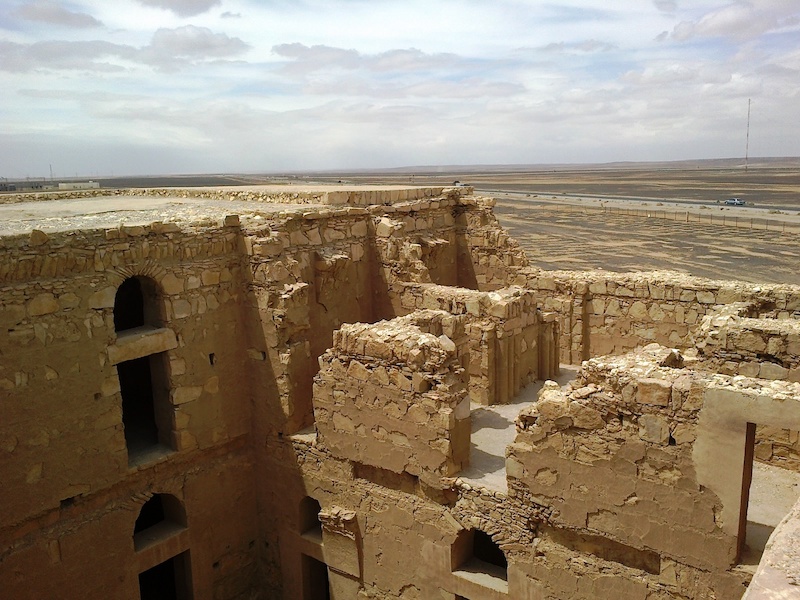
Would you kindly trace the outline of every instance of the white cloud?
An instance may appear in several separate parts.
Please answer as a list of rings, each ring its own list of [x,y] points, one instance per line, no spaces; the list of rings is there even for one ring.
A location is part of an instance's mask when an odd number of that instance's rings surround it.
[[[13,13],[22,19],[47,23],[53,25],[76,28],[90,28],[102,26],[102,22],[89,14],[70,10],[52,0],[36,0],[19,6]]]
[[[223,33],[215,33],[206,28],[188,25],[173,29],[158,29],[154,34],[150,44],[142,50],[141,55],[144,61],[166,71],[174,71],[186,66],[211,59],[224,59],[239,55],[249,50],[249,45],[238,38],[230,37]]]
[[[237,56],[248,50],[249,46],[241,40],[204,28],[189,25],[173,29],[160,29],[155,32],[150,43],[140,48],[98,40],[82,41],[53,40],[24,44],[0,41],[0,71],[23,72],[34,70],[76,70],[102,72],[125,70],[118,61],[150,65],[162,71],[172,72],[205,62]]]
[[[12,72],[24,72],[36,70],[77,70],[98,72],[121,70],[119,66],[107,60],[112,57],[129,59],[135,56],[137,51],[132,47],[99,40],[80,42],[54,40],[23,44],[0,41],[0,70]]]
[[[135,0],[141,4],[147,6],[160,8],[168,10],[182,17],[195,16],[206,12],[215,6],[221,4],[221,0]]]
[[[794,4],[785,0],[734,1],[710,0],[609,4],[607,0],[528,1],[319,0],[203,0],[199,2],[71,0],[24,0],[18,7],[32,12],[0,15],[0,65],[4,82],[0,129],[8,144],[0,146],[0,176],[35,175],[45,154],[74,173],[202,171],[377,167],[408,164],[635,160],[728,156],[740,141],[748,97],[754,101],[751,154],[764,150],[800,155],[800,29]],[[63,11],[97,20],[103,26],[67,26]],[[58,29],[43,19],[55,6]]]
[[[672,31],[672,38],[681,41],[697,37],[727,37],[739,40],[753,39],[765,33],[787,28],[796,28],[800,23],[800,7],[794,3],[777,0],[764,0],[756,3],[741,1],[734,2],[708,12],[696,20],[679,22]]]
[[[676,12],[678,7],[677,0],[654,0],[654,5],[661,11],[669,13],[673,13]]]
[[[546,52],[573,53],[583,53],[606,52],[616,49],[618,47],[613,44],[596,40],[586,40],[579,42],[574,42],[570,43],[564,42],[551,43],[541,48]]]

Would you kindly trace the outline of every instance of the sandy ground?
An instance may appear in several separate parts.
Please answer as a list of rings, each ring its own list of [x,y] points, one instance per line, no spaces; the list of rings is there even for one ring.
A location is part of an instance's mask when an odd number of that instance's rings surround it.
[[[800,215],[793,211],[777,213],[751,207],[731,207],[715,205],[711,208],[704,204],[616,199],[607,201],[578,197],[544,198],[515,193],[496,195],[498,202],[495,211],[500,221],[521,244],[532,263],[546,269],[603,269],[620,272],[665,269],[679,270],[694,275],[716,279],[736,279],[757,283],[783,283],[800,284]]]

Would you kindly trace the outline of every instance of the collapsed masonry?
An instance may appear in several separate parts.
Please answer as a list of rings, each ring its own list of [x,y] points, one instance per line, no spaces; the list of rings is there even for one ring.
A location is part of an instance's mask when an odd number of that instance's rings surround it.
[[[87,226],[4,234],[0,241],[0,394],[0,471],[5,486],[0,535],[0,589],[13,598],[247,598],[638,599],[741,598],[756,569],[749,553],[756,535],[750,484],[763,463],[780,474],[800,470],[800,288],[706,281],[669,273],[544,272],[528,264],[524,254],[496,223],[490,199],[473,197],[469,188],[251,190],[154,190],[121,192],[115,197],[128,212],[144,198],[167,218],[114,227],[105,191],[76,192],[59,198],[97,199],[100,210],[85,217]],[[788,597],[800,580],[792,544],[797,532],[797,509],[777,528],[749,592],[751,598]],[[533,382],[560,378],[560,365],[585,362],[570,384],[545,383],[537,400],[528,393]],[[475,424],[506,444],[486,446]],[[49,197],[8,197],[26,207]],[[490,463],[500,478],[483,477]]]

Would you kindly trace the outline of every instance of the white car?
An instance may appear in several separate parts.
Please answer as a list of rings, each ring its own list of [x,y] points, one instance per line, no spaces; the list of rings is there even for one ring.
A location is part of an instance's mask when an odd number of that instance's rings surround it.
[[[743,206],[745,205],[745,201],[739,198],[730,198],[725,201],[726,206],[727,205],[738,206]]]

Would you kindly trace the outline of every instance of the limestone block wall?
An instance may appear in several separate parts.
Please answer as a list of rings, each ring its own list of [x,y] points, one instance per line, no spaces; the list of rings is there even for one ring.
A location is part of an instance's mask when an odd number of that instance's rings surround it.
[[[430,310],[371,325],[357,324],[345,325],[335,333],[333,347],[320,358],[320,370],[314,382],[314,412],[319,441],[334,456],[399,473],[408,473],[415,476],[453,475],[469,462],[470,421],[465,372],[458,357],[454,340],[464,336],[464,318]]]
[[[492,209],[497,202],[492,198],[482,197],[463,197],[454,213],[459,229],[459,286],[486,291],[496,290],[512,284],[526,286],[525,278],[519,277],[520,268],[528,266],[527,257],[515,239],[511,237],[500,225]],[[444,283],[439,280],[434,283]]]
[[[421,309],[443,310],[453,314],[466,316],[469,344],[461,350],[468,353],[470,397],[473,401],[483,404],[505,404],[515,397],[519,390],[533,380],[554,377],[558,374],[558,323],[553,314],[543,314],[538,308],[537,298],[531,291],[516,287],[500,289],[494,292],[485,292],[428,284],[413,284],[399,283],[390,290],[395,308],[402,315]]]
[[[733,303],[704,318],[696,334],[698,356],[703,368],[720,373],[774,380],[800,381],[800,321],[792,318],[753,318],[760,312],[757,306],[744,303]],[[800,470],[800,435],[797,431],[778,426],[760,425],[756,431],[755,455],[758,460],[795,471]]]
[[[737,374],[765,379],[781,379],[800,382],[800,320],[794,319],[754,318],[748,315],[755,312],[754,307],[742,303],[732,305],[704,318],[696,333],[698,356],[708,368],[724,374]]]
[[[318,370],[317,357],[331,345],[333,330],[346,322],[370,322],[375,320],[373,305],[373,268],[366,209],[353,208],[335,215],[328,210],[310,211],[303,216],[279,216],[262,226],[246,228],[244,248],[248,263],[246,318],[250,324],[245,335],[250,377],[255,387],[257,422],[268,430],[292,433],[312,423],[311,388],[313,376]]]
[[[260,397],[269,403],[269,418],[258,419],[278,431],[291,434],[313,423],[311,404],[311,381],[318,368],[316,358],[331,346],[333,331],[343,323],[376,321],[408,313],[397,301],[392,285],[407,281],[439,283],[447,286],[464,284],[463,272],[469,273],[466,282],[478,286],[473,273],[498,261],[515,265],[522,256],[515,244],[502,233],[489,207],[462,194],[470,190],[455,189],[435,198],[401,199],[381,206],[335,208],[311,207],[303,213],[277,213],[258,227],[248,221],[243,242],[248,262],[247,310],[254,327],[248,328],[251,375]],[[482,279],[497,287],[503,283],[506,271],[498,269]],[[534,351],[531,342],[525,351]]]
[[[187,551],[201,564],[219,562],[222,568],[198,576],[204,591],[194,597],[235,597],[256,583],[254,533],[244,525],[246,512],[255,509],[253,488],[245,484],[249,396],[244,369],[244,350],[236,340],[243,330],[240,305],[242,276],[239,233],[234,226],[218,226],[181,231],[176,225],[156,224],[107,230],[4,237],[0,243],[0,406],[0,470],[4,478],[3,514],[0,524],[0,588],[10,597],[134,597],[138,586],[136,569],[154,566],[149,561]],[[154,354],[164,367],[163,397],[154,410],[161,412],[159,442],[142,454],[126,440],[119,368],[123,361]],[[133,549],[133,524],[145,500],[154,493],[171,493],[183,503],[188,523],[185,532],[160,538],[144,555]],[[155,282],[161,323],[118,334],[114,322],[115,297],[120,284],[132,276]],[[241,497],[244,513],[224,514],[229,495]],[[216,539],[206,536],[212,526],[220,531]],[[41,574],[32,585],[31,573]]]
[[[671,347],[689,348],[693,345],[695,332],[705,317],[715,313],[721,305],[743,302],[756,308],[758,315],[784,319],[798,316],[800,309],[800,290],[796,286],[778,285],[757,285],[738,282],[714,281],[671,272],[632,273],[545,271],[530,268],[519,271],[526,279],[525,287],[536,291],[541,300],[541,309],[559,314],[562,336],[561,361],[574,364],[594,356],[609,354],[621,354],[650,343],[657,343]]]

